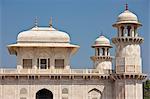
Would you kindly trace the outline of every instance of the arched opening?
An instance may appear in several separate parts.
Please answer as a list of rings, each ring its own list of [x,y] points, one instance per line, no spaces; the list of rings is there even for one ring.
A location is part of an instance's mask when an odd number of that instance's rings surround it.
[[[107,56],[109,56],[109,48],[107,48]]]
[[[88,99],[102,99],[102,92],[99,90],[95,88],[91,90],[88,92]]]
[[[102,54],[104,57],[105,53],[105,48],[102,48]]]
[[[125,27],[121,26],[121,35],[123,38],[124,34],[124,28]]]
[[[69,89],[65,88],[62,90],[62,94],[68,94],[68,90]]]
[[[41,89],[43,90],[39,90],[36,94],[36,99],[53,99],[53,93],[50,91],[46,89]]]
[[[27,94],[27,89],[26,88],[22,88],[20,91],[21,96],[23,94]]]
[[[99,56],[100,54],[100,48],[97,48],[97,54],[95,55]]]
[[[131,26],[127,26],[128,36],[131,36]]]

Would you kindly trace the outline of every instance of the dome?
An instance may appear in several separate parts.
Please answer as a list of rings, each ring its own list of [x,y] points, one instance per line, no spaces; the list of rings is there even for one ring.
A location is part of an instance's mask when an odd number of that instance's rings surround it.
[[[26,31],[20,32],[17,38],[17,42],[20,43],[44,43],[42,42],[49,43],[68,43],[70,42],[70,38],[68,34],[64,32],[60,31],[57,30],[52,27],[35,27],[31,29]]]
[[[117,22],[128,21],[134,22],[137,23],[138,21],[138,19],[136,15],[128,10],[126,10],[118,16]]]
[[[138,20],[138,18],[135,14],[128,10],[128,8],[126,8],[126,10],[120,14],[118,16],[117,21],[114,25],[113,23],[113,26],[116,27],[120,24],[127,24],[125,23],[130,24],[136,24],[138,26],[142,26],[142,25]]]
[[[110,43],[109,38],[108,40],[105,36],[102,36],[98,37],[95,41],[95,45],[94,43],[93,47],[98,46],[111,46]]]

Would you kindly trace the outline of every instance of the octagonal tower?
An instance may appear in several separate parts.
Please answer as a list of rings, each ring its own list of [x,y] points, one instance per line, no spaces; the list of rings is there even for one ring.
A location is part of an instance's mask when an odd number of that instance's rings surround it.
[[[107,37],[101,36],[99,37],[94,41],[96,42],[92,45],[92,49],[93,47],[95,50],[95,55],[90,58],[92,59],[94,64],[94,68],[99,70],[103,73],[104,73],[108,72],[109,74],[112,69],[112,57],[110,55],[109,49],[113,47],[111,45],[109,39],[105,38]]]
[[[142,73],[142,67],[141,50],[140,45],[144,40],[142,37],[141,38],[137,32],[137,30],[141,25],[141,24],[138,20],[137,16],[135,14],[128,10],[128,6],[126,4],[126,10],[119,15],[116,23],[112,25],[114,26],[113,27],[117,28],[118,32],[116,37],[112,38],[112,42],[116,45],[115,66],[115,71],[116,71],[113,77],[115,81],[114,90],[115,88],[114,95],[114,99],[143,99],[143,94],[142,83],[143,79],[147,76]]]
[[[140,44],[145,40],[141,37],[140,37],[137,31],[137,30],[142,24],[138,21],[138,17],[133,13],[126,8],[126,10],[118,16],[117,22],[114,25],[113,23],[113,27],[117,28],[117,36],[113,38],[112,37],[112,41],[116,46],[116,72],[119,73],[123,72],[128,73],[141,73],[142,71],[142,66],[141,68],[142,63],[141,56],[141,51]]]

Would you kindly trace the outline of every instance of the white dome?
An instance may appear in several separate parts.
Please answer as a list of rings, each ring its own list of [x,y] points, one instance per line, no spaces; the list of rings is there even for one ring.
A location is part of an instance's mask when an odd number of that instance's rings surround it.
[[[135,23],[133,22],[138,23],[138,19],[136,15],[128,10],[126,10],[118,16],[117,22],[129,21]]]
[[[64,32],[60,31],[57,30],[52,27],[35,27],[29,30],[25,31],[24,31],[20,33],[19,34],[17,38],[17,42],[20,43],[29,43],[27,42],[36,43],[36,42],[39,43],[43,42],[48,43],[68,43],[70,42],[70,38],[68,34]]]
[[[99,37],[95,40],[95,44],[92,46],[111,46],[110,43],[109,39],[105,38],[107,37],[101,36]]]

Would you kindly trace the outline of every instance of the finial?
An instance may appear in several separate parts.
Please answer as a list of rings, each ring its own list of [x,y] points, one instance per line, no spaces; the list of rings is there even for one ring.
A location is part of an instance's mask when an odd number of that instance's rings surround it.
[[[35,22],[35,27],[39,26],[38,25],[38,19],[36,15]]]
[[[125,4],[125,10],[128,10],[128,4]]]
[[[49,26],[52,27],[52,18],[51,16]]]
[[[103,36],[103,31],[101,31],[101,35],[99,36]]]

